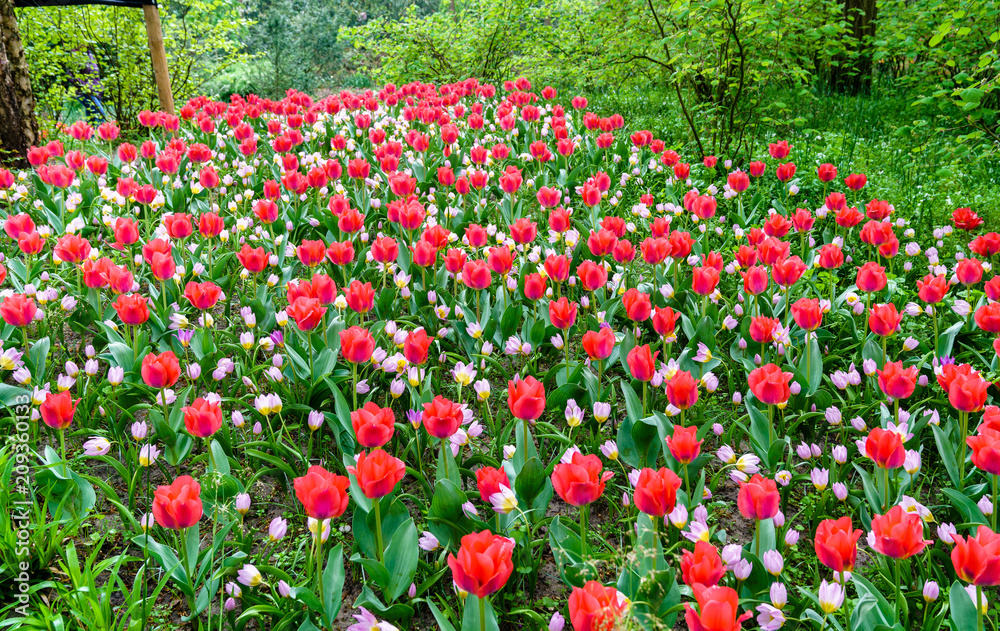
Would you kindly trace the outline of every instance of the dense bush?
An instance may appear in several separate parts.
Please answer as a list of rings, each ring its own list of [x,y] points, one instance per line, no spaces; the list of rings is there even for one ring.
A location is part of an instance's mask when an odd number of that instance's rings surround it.
[[[95,80],[100,84],[98,90],[112,120],[117,118],[127,130],[134,125],[140,110],[157,108],[156,88],[153,80],[148,42],[141,9],[105,6],[19,8],[17,16],[32,76],[33,87],[45,124],[69,122],[83,115],[78,111],[70,112],[74,97],[80,92],[79,82]],[[160,9],[173,91],[176,99],[182,101],[199,92],[210,77],[247,58],[238,42],[249,25],[236,4],[212,0],[161,1]],[[100,71],[97,77],[88,74],[86,65],[95,61]]]

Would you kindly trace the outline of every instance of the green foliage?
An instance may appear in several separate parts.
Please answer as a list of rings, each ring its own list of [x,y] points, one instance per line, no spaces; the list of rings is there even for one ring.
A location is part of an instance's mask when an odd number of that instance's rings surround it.
[[[581,29],[594,10],[594,4],[585,0],[551,0],[539,3],[526,0],[456,0],[443,3],[440,12],[422,16],[416,5],[410,6],[399,20],[376,19],[357,27],[342,29],[340,38],[349,40],[365,61],[373,76],[382,81],[406,82],[414,80],[446,82],[473,76],[492,82],[499,82],[525,73],[542,82],[566,83],[566,74],[582,51],[576,49],[574,41],[564,41],[568,31],[586,35]]]
[[[1000,55],[996,46],[1000,38],[1000,6],[993,3],[970,0],[933,0],[920,3],[891,2],[881,10],[886,17],[880,21],[881,32],[875,57],[889,77],[915,99],[914,105],[920,117],[913,125],[958,132],[956,152],[965,159],[979,160],[990,155],[975,150],[984,142],[999,142],[997,110],[1000,106]]]
[[[103,6],[19,8],[17,16],[33,81],[33,88],[44,119],[51,124],[66,122],[71,112],[66,106],[81,92],[81,82],[95,81],[100,86],[95,89],[110,113],[124,127],[134,126],[140,109],[158,109],[142,10]],[[237,42],[250,24],[235,3],[223,0],[186,0],[159,3],[174,98],[180,102],[203,91],[205,82],[211,77],[248,57]],[[87,73],[87,65],[95,61],[99,72],[95,75]]]

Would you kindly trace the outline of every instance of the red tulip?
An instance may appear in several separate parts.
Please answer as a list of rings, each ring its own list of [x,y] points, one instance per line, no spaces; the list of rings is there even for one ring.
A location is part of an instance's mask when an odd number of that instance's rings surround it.
[[[629,319],[635,322],[642,322],[649,319],[652,307],[649,294],[641,293],[636,288],[631,288],[624,293],[622,300],[626,315]]]
[[[613,587],[607,587],[596,581],[592,580],[585,583],[584,587],[574,587],[569,598],[569,610],[571,622],[575,631],[604,631],[614,628],[618,619],[622,616],[625,608],[624,602],[620,599],[618,591]]]
[[[652,353],[648,344],[640,346],[635,346],[628,354],[626,360],[633,378],[643,382],[651,381],[655,373],[655,360],[659,353],[659,351]]]
[[[177,358],[172,351],[166,351],[158,355],[151,352],[144,357],[141,366],[141,376],[147,386],[158,390],[172,387],[180,377],[180,366]]]
[[[872,547],[880,553],[894,559],[905,559],[921,552],[932,540],[923,540],[924,532],[923,521],[919,515],[908,512],[898,505],[893,507],[884,515],[875,515],[872,520],[871,527],[874,542]]]
[[[297,498],[302,504],[307,515],[318,520],[324,520],[338,517],[344,513],[348,505],[350,496],[348,492],[350,481],[346,476],[336,475],[317,465],[308,468],[306,475],[294,479],[293,484]]]
[[[552,325],[558,329],[562,330],[566,330],[572,327],[575,322],[577,315],[577,303],[569,301],[564,295],[558,300],[549,302],[549,314]]]
[[[495,468],[487,466],[483,466],[475,471],[477,482],[477,487],[483,502],[490,503],[490,497],[500,491],[500,486],[506,486],[509,490],[512,486],[506,472],[503,468]]]
[[[984,408],[990,383],[977,374],[971,373],[967,375],[959,374],[951,381],[948,391],[949,402],[955,409],[966,413],[979,411]]]
[[[67,234],[59,239],[53,251],[53,255],[61,261],[71,263],[79,263],[85,260],[89,255],[91,248],[90,244],[86,239],[74,234]]]
[[[203,508],[200,496],[200,484],[189,476],[185,475],[177,478],[171,485],[158,486],[154,494],[152,510],[153,516],[157,524],[167,529],[180,530],[196,525],[203,513]]]
[[[510,250],[507,246],[496,248],[491,248],[487,257],[487,261],[491,270],[501,276],[505,276],[513,269],[513,256]]]
[[[488,288],[491,284],[492,280],[491,273],[486,261],[477,259],[466,262],[462,271],[462,282],[471,289],[476,290],[482,290]]]
[[[61,430],[65,430],[72,423],[76,407],[79,403],[79,399],[73,400],[69,391],[64,391],[58,394],[48,393],[39,408],[39,412],[44,423],[52,429]]]
[[[821,268],[829,270],[836,269],[843,265],[845,258],[842,250],[836,243],[830,243],[822,246],[819,251],[819,263]]]
[[[681,464],[687,464],[696,459],[699,455],[703,441],[697,440],[697,427],[682,427],[674,424],[672,436],[668,436],[665,440],[672,456]]]
[[[917,280],[918,296],[923,302],[930,304],[937,304],[941,302],[949,289],[949,283],[945,275],[932,276],[928,274],[921,280]]]
[[[675,312],[671,307],[661,308],[656,306],[652,318],[653,329],[661,336],[667,338],[675,337],[674,335],[676,323],[680,318],[680,312]]]
[[[195,308],[201,310],[207,310],[213,308],[222,295],[221,287],[210,281],[199,283],[190,280],[185,286],[184,295]]]
[[[697,584],[693,588],[694,595],[698,604],[699,613],[689,604],[685,603],[685,621],[691,631],[740,631],[744,621],[752,617],[752,612],[746,612],[739,616],[739,597],[734,589],[717,585],[709,587]]]
[[[544,385],[532,376],[528,376],[524,379],[516,379],[508,382],[508,405],[511,412],[514,417],[522,420],[533,421],[540,417],[545,410],[546,400]]]
[[[382,447],[391,439],[394,433],[395,415],[390,407],[382,408],[373,402],[368,402],[359,410],[351,412],[351,423],[359,444],[367,448]]]
[[[186,406],[182,408],[184,424],[188,432],[193,436],[200,438],[208,438],[217,432],[221,427],[223,419],[221,409],[218,404],[199,397],[195,400],[191,406]]]
[[[317,299],[309,297],[299,296],[286,310],[287,315],[295,322],[300,331],[310,331],[317,327],[321,322],[327,310]]]
[[[1000,475],[1000,431],[981,426],[979,434],[966,438],[966,443],[972,450],[972,463],[979,469],[994,475]]]
[[[641,470],[634,489],[633,500],[637,508],[642,512],[652,517],[661,518],[673,511],[676,506],[676,495],[682,481],[673,471],[665,467],[658,470],[647,468]]]
[[[856,285],[859,291],[870,293],[876,292],[882,290],[887,285],[887,277],[885,272],[885,268],[874,262],[868,262],[858,269],[856,280]]]
[[[451,569],[454,582],[461,589],[479,598],[484,598],[503,588],[513,571],[512,555],[515,545],[513,539],[497,535],[487,530],[477,533],[468,534],[462,537],[458,555],[449,554],[447,561]]]
[[[716,585],[726,575],[726,567],[714,545],[705,541],[696,541],[694,552],[686,550],[683,551],[680,564],[682,573],[682,579],[685,584],[692,587],[697,584],[703,587],[710,587]]]
[[[1000,585],[1000,536],[984,525],[980,525],[975,536],[965,537],[958,535],[951,535],[955,545],[952,550],[951,557],[956,573],[961,580],[976,586],[993,586]]]
[[[816,329],[822,324],[823,312],[818,299],[801,298],[792,304],[791,308],[793,317],[797,325],[801,328],[807,331],[812,331]]]
[[[429,347],[434,338],[427,335],[426,330],[422,327],[408,333],[403,344],[403,353],[407,360],[412,364],[421,365],[427,362]]]
[[[16,240],[35,231],[36,227],[34,222],[30,215],[26,213],[22,213],[15,215],[11,215],[4,221],[4,229],[6,233],[11,239]]]
[[[768,344],[773,341],[775,332],[781,327],[780,319],[774,318],[769,318],[765,316],[757,316],[751,318],[751,323],[749,329],[749,334],[754,341],[763,344]]]
[[[698,387],[699,383],[688,371],[678,370],[670,379],[665,382],[665,389],[667,397],[671,405],[681,410],[685,410],[690,408],[698,401]],[[675,433],[676,433],[678,426],[675,426]]]
[[[967,231],[971,231],[976,229],[983,223],[983,219],[979,217],[977,213],[968,208],[957,208],[952,215],[953,223],[956,228]]]
[[[375,342],[370,332],[365,328],[358,326],[354,326],[340,332],[341,346],[341,353],[346,361],[356,364],[360,364],[370,360],[375,348]]]
[[[537,301],[545,295],[547,282],[546,277],[539,273],[532,273],[525,276],[524,285],[524,295],[528,300]]]
[[[742,272],[744,291],[750,295],[758,295],[766,290],[769,282],[766,266],[756,265],[748,268],[746,272]]]
[[[242,248],[237,253],[237,258],[239,261],[248,272],[255,274],[259,273],[265,269],[269,262],[269,257],[266,251],[262,247],[252,248],[247,244],[243,244]]]
[[[948,393],[952,382],[960,376],[968,376],[977,373],[970,364],[955,364],[945,363],[940,368],[940,372],[937,373],[936,378],[938,383],[945,392]]]
[[[355,253],[353,243],[349,240],[341,242],[332,242],[326,250],[327,257],[334,266],[342,266],[349,265],[354,259]]]
[[[175,213],[163,217],[163,222],[167,232],[171,238],[178,239],[183,239],[191,235],[193,231],[192,219],[190,215],[185,213]]]
[[[959,261],[955,270],[955,275],[960,283],[968,287],[977,284],[982,280],[984,271],[982,264],[978,259],[968,257]]]
[[[456,433],[464,420],[464,414],[461,406],[439,395],[430,402],[423,404],[422,422],[429,435],[442,439],[449,438]]]
[[[199,233],[206,238],[213,238],[218,236],[224,228],[224,220],[217,214],[213,212],[206,212],[199,216]]]
[[[570,463],[560,463],[556,465],[551,476],[551,481],[556,492],[563,500],[572,505],[579,506],[590,504],[600,497],[604,490],[606,483],[615,474],[611,472],[603,472],[603,466],[599,457],[594,455],[584,455],[578,452],[574,452]]]
[[[608,358],[613,351],[616,342],[616,338],[614,333],[610,327],[602,327],[596,331],[586,331],[582,337],[582,345],[584,350],[587,354],[591,361],[599,361]]]
[[[692,291],[697,294],[703,296],[707,296],[713,293],[719,281],[719,271],[713,267],[707,267],[701,266],[692,269]]]
[[[905,462],[905,449],[901,436],[895,432],[876,427],[869,434],[865,442],[865,453],[879,468],[888,469],[900,468]]]
[[[798,256],[789,256],[773,263],[772,268],[772,276],[775,283],[782,287],[788,288],[795,284],[801,277],[806,268],[805,264],[801,260]]]
[[[888,362],[878,371],[878,383],[884,394],[894,399],[905,399],[912,395],[915,389],[919,369],[915,365],[904,369],[902,360],[895,362]]]
[[[301,263],[308,267],[314,267],[322,263],[326,257],[326,244],[320,240],[303,240],[296,250],[296,253]]]
[[[789,383],[793,375],[788,372],[784,372],[776,365],[772,363],[756,369],[751,372],[748,378],[749,385],[756,398],[768,405],[780,405],[787,402],[791,395]]]
[[[4,299],[0,306],[0,314],[7,324],[17,327],[26,327],[33,321],[37,311],[37,307],[33,299],[23,294],[12,294]]]
[[[988,333],[996,334],[1000,333],[1000,302],[992,302],[983,305],[977,309],[974,315],[974,320],[977,326],[982,330]]]
[[[349,308],[360,314],[364,314],[370,311],[374,305],[374,291],[370,282],[362,283],[357,280],[353,280],[345,290],[345,298]]]
[[[774,517],[778,513],[780,502],[780,495],[773,479],[763,477],[758,473],[752,476],[748,482],[740,482],[740,487],[737,499],[737,505],[741,513],[746,519],[761,520]]]
[[[371,250],[374,260],[380,263],[384,264],[396,261],[398,257],[399,251],[398,245],[396,241],[390,237],[384,236],[375,239],[372,243]]]
[[[860,529],[854,530],[850,516],[845,516],[837,520],[829,519],[822,521],[818,526],[814,540],[815,552],[820,563],[837,573],[848,571],[853,571],[857,556],[857,542],[863,533]]]
[[[902,321],[903,315],[897,311],[896,306],[892,303],[875,305],[871,308],[868,322],[871,331],[877,335],[885,337],[889,336],[895,333]]]
[[[593,292],[604,286],[607,281],[607,270],[601,265],[599,265],[589,260],[581,262],[577,269],[577,274],[583,289],[589,292]]]
[[[383,497],[391,492],[405,475],[405,465],[402,460],[394,457],[381,449],[374,449],[368,454],[362,452],[357,455],[355,465],[347,467],[348,472],[354,476],[365,497],[375,500]]]

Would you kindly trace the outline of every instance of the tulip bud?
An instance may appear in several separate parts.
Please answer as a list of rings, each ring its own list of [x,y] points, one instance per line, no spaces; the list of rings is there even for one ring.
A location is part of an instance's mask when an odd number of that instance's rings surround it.
[[[922,594],[925,602],[929,603],[935,601],[939,596],[939,587],[936,581],[927,580],[923,587]]]

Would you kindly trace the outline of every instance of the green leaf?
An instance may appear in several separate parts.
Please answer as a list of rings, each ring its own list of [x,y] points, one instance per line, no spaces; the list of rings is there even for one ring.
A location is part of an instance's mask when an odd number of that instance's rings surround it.
[[[990,526],[990,524],[975,502],[967,496],[954,489],[948,488],[943,488],[942,492],[949,497],[952,503],[959,511],[962,515],[965,522],[971,524],[978,524]]]
[[[466,598],[461,631],[481,631],[483,628],[487,631],[499,631],[499,627],[496,615],[488,599],[485,604],[485,625],[482,625],[480,617],[480,599],[475,596],[470,594]]]
[[[951,586],[949,594],[949,606],[952,620],[955,624],[954,629],[959,630],[963,630],[967,629],[972,630],[978,628],[978,614],[976,610],[976,604],[969,595],[959,581],[956,580]]]
[[[395,531],[385,551],[385,564],[390,576],[390,581],[385,595],[389,602],[394,601],[408,589],[414,578],[418,564],[419,556],[418,535],[412,519],[408,519],[404,524]]]
[[[526,506],[530,506],[541,492],[549,478],[545,474],[545,468],[537,457],[532,457],[528,459],[517,473],[514,482],[514,489],[521,502],[523,502]]]
[[[324,617],[328,626],[332,626],[334,620],[337,616],[341,608],[344,582],[345,578],[342,544],[339,544],[328,553],[326,566],[323,572],[323,597]]]
[[[952,442],[950,438],[950,429],[946,430],[935,424],[930,424],[938,450],[952,484],[957,487],[959,484],[959,470],[956,455],[958,450],[952,446]]]
[[[890,625],[895,619],[895,609],[875,587],[858,573],[854,573],[852,577],[858,596],[856,607],[851,616],[851,629],[860,629],[866,631],[874,631],[875,627],[880,624]]]

